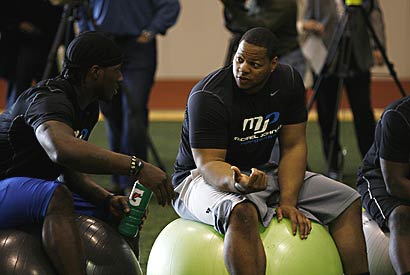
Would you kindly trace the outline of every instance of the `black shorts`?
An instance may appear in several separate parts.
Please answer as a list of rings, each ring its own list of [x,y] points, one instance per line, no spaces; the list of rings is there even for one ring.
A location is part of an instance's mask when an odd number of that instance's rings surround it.
[[[380,170],[376,170],[363,174],[365,175],[360,176],[358,180],[357,189],[360,194],[362,198],[362,205],[369,214],[378,224],[381,229],[388,231],[388,227],[387,222],[391,213],[397,206],[404,205],[410,205],[409,201],[401,200],[391,196],[387,191],[385,183],[382,175]]]

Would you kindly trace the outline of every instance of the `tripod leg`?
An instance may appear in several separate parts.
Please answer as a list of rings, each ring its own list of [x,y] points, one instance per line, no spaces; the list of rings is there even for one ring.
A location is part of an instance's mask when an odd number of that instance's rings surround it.
[[[313,89],[313,93],[307,105],[308,113],[312,107],[314,102],[317,98],[319,91],[319,89],[326,74],[328,74],[334,61],[337,56],[338,49],[343,39],[343,35],[345,31],[348,21],[348,15],[346,12],[342,17],[339,22],[332,38],[324,64],[320,73],[315,82]]]
[[[138,123],[135,125],[139,125],[139,129],[138,130],[146,136],[146,140],[148,148],[150,149],[157,164],[159,168],[166,172],[165,166],[161,160],[158,153],[157,153],[156,149],[148,132],[143,125],[145,124],[142,120],[142,114],[143,110],[142,110],[134,104],[133,103],[131,92],[129,90],[125,85],[121,85],[121,88],[127,99],[128,104],[133,113],[138,114],[137,117]]]
[[[338,117],[338,113],[340,106],[342,95],[344,82],[343,78],[339,78],[338,81],[335,100],[334,103],[330,102],[330,106],[333,106],[334,108],[332,116],[332,124],[331,128],[327,142],[328,149],[328,153],[326,157],[327,159],[327,172],[328,176],[334,179],[338,180],[342,179],[341,163],[339,161],[340,148],[339,141],[339,133],[338,129],[339,125]],[[322,142],[326,142],[325,140]]]
[[[47,58],[47,62],[45,70],[42,77],[43,80],[49,78],[53,67],[53,63],[55,62],[55,59],[58,47],[60,46],[65,31],[69,16],[71,15],[73,7],[71,3],[67,3],[69,4],[65,4],[61,18],[56,35],[54,39],[53,43],[48,56]]]
[[[393,66],[393,65],[389,60],[387,56],[387,54],[370,21],[363,6],[360,6],[361,14],[364,19],[365,22],[368,29],[371,33],[373,39],[377,47],[380,51],[387,66],[390,74],[395,82],[402,96],[405,98],[406,94],[402,85],[398,78]]]
[[[339,111],[342,94],[342,90],[344,85],[344,79],[348,76],[352,52],[352,44],[350,36],[350,30],[346,23],[343,31],[342,36],[339,42],[340,50],[336,62],[336,71],[329,77],[337,77],[338,83],[336,90],[335,91],[333,85],[330,85],[330,90],[326,91],[328,93],[336,93],[335,96],[327,96],[330,98],[329,102],[321,103],[329,105],[328,107],[333,108],[328,114],[324,114],[332,117],[332,126],[328,137],[324,137],[323,140],[328,149],[327,156],[327,172],[329,176],[337,180],[342,180],[342,175],[340,169],[341,164],[339,160],[340,156],[340,147],[338,139],[338,120],[337,116]],[[348,15],[346,12],[346,20],[348,19]],[[325,136],[325,132],[323,136]]]

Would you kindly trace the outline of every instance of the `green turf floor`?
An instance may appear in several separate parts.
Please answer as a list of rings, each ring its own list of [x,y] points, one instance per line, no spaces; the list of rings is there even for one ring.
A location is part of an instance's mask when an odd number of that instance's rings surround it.
[[[160,157],[161,161],[165,167],[167,172],[171,175],[173,163],[178,150],[181,122],[152,122],[150,125],[150,135],[153,141],[154,146]],[[177,217],[177,216],[171,207],[163,207],[159,206],[154,197],[150,204],[149,210],[150,210],[148,218],[141,233],[140,250],[140,263],[145,275],[149,253],[157,235],[166,225]],[[351,122],[341,122],[340,126],[341,140],[342,145],[347,152],[344,168],[344,183],[354,187],[357,169],[360,164],[360,158],[355,137],[353,125]],[[321,142],[319,134],[318,127],[316,122],[309,122],[307,127],[308,147],[308,163],[310,170],[317,172],[323,172],[325,169],[325,164],[321,147]],[[90,141],[101,146],[107,147],[107,141],[104,124],[103,122],[99,122],[91,135]],[[96,176],[95,178],[101,185],[106,186],[109,182],[109,176]],[[148,160],[154,164],[157,164],[151,155]]]

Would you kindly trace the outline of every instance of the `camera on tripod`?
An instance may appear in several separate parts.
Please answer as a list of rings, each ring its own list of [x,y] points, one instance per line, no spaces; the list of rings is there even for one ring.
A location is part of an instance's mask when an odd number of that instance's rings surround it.
[[[345,3],[347,7],[355,7],[360,6],[364,7],[365,6],[363,0],[345,0]],[[368,6],[367,4],[367,11],[368,13],[373,10],[374,6],[374,0],[368,0],[369,4]]]

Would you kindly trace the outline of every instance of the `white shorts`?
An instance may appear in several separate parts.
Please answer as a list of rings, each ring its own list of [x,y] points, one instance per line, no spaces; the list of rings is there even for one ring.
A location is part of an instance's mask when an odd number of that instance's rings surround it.
[[[173,202],[173,206],[178,215],[183,218],[197,221],[211,225],[218,231],[223,234],[227,231],[229,217],[234,207],[239,203],[246,201],[251,201],[257,208],[262,223],[266,228],[276,213],[275,210],[279,202],[279,186],[277,178],[277,170],[273,170],[267,173],[268,177],[268,186],[266,190],[245,195],[219,191],[205,181],[197,169],[191,171],[191,174],[179,185],[175,189],[177,196]],[[352,188],[342,183],[333,180],[322,175],[310,172],[306,172],[303,184],[299,193],[297,208],[307,217],[320,223],[326,225],[336,218],[355,201],[360,198],[359,193]]]

